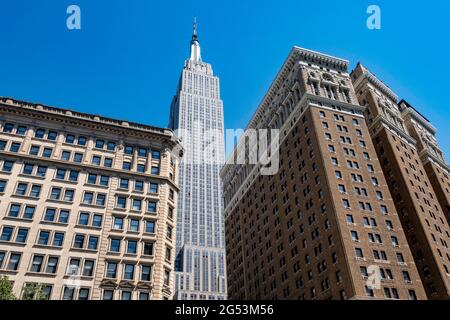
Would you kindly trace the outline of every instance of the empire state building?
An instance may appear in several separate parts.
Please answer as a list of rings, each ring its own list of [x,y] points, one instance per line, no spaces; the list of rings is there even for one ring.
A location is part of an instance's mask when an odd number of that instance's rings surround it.
[[[226,299],[226,277],[222,185],[219,173],[224,160],[224,142],[223,103],[220,97],[220,89],[219,78],[214,75],[210,64],[202,61],[195,19],[193,33],[190,45],[190,57],[185,61],[177,89],[171,105],[170,126],[183,143],[184,155],[180,164],[179,179],[180,189],[178,203],[176,248],[177,256],[175,266],[175,299],[186,300],[207,300]]]

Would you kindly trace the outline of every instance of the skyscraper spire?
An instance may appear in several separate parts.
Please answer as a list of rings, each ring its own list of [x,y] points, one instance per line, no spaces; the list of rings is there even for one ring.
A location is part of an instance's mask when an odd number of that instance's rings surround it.
[[[190,53],[190,60],[198,62],[201,62],[201,58],[200,47],[198,40],[197,29],[197,25],[196,16],[194,16],[193,31],[191,42]]]
[[[194,16],[193,31],[192,40],[197,40],[197,27],[196,16]]]

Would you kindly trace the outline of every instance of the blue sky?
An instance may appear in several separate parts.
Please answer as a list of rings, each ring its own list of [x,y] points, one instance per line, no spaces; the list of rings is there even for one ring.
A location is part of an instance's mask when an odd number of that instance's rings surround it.
[[[241,128],[245,126],[293,45],[296,45],[348,59],[352,68],[359,60],[392,88],[400,97],[406,99],[432,121],[439,131],[438,138],[446,153],[450,156],[450,104],[448,97],[450,68],[450,3],[446,1],[428,1],[427,5],[406,1],[357,0],[339,1],[275,1],[199,0],[195,1],[105,0],[39,0],[1,0],[0,36],[2,45],[0,51],[0,95],[155,125],[167,127],[170,105],[184,60],[188,55],[193,15],[197,15],[203,60],[212,63],[215,73],[220,76],[225,110],[225,124],[227,128]],[[73,3],[81,7],[82,30],[70,32],[66,27],[66,8]],[[382,13],[382,30],[372,31],[366,28],[366,9],[371,4],[379,5]]]

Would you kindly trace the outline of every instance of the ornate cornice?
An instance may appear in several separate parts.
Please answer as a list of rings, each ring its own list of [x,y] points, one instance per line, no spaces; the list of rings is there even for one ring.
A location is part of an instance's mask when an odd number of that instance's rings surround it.
[[[429,121],[414,108],[408,103],[404,100],[402,100],[398,105],[400,109],[402,117],[403,119],[407,116],[409,116],[419,123],[422,126],[428,130],[432,135],[436,134],[437,130]]]
[[[341,72],[347,72],[349,62],[346,60],[298,47],[294,46],[277,74],[269,89],[263,98],[256,111],[252,117],[246,129],[256,127],[260,120],[264,115],[267,108],[269,108],[271,103],[279,92],[284,82],[298,61],[303,61],[309,63],[314,63],[323,65]]]
[[[172,130],[121,120],[109,118],[97,115],[84,113],[71,110],[54,107],[17,100],[12,98],[0,97],[0,107],[3,111],[19,115],[25,115],[30,116],[36,119],[50,120],[68,125],[72,125],[78,127],[82,126],[97,131],[113,132],[119,135],[126,135],[158,141],[167,143],[172,147],[178,146],[180,142],[174,134]]]

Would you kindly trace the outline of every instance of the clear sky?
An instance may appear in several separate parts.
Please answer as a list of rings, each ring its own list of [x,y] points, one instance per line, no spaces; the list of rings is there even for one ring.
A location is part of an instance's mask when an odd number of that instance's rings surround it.
[[[312,1],[294,0],[290,1],[200,0],[195,1],[111,0],[0,0],[0,40],[0,96],[4,96],[159,126],[167,126],[171,99],[174,94],[184,59],[188,57],[193,15],[197,14],[199,35],[203,60],[212,63],[214,72],[220,77],[226,128],[242,128],[246,125],[293,45],[299,46],[348,59],[352,69],[359,60],[394,90],[400,97],[404,98],[430,119],[439,131],[438,138],[450,159],[450,102],[449,98],[450,60],[450,2],[441,0],[423,2],[382,0]],[[82,30],[69,31],[66,27],[66,9],[71,3],[81,7]],[[366,26],[367,15],[366,10],[371,3],[381,7],[381,30],[369,30]]]

